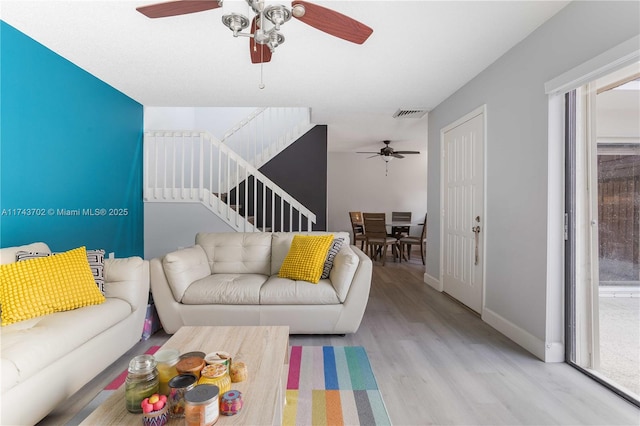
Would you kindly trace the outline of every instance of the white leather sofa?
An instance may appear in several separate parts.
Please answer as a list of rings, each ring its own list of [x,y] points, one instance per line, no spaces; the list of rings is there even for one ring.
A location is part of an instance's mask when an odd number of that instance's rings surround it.
[[[0,358],[1,399],[0,425],[33,425],[55,409],[60,404],[120,357],[141,339],[149,292],[149,263],[138,257],[118,259],[105,259],[104,272],[106,302],[99,304],[46,315],[3,326],[0,331]],[[0,249],[0,265],[14,262],[17,251],[51,252],[45,243],[34,243],[28,245]]]
[[[321,279],[317,284],[280,278],[278,273],[291,245],[294,233],[201,233],[197,234],[194,246],[173,252],[150,261],[151,288],[156,308],[165,332],[174,333],[183,325],[289,325],[291,334],[343,334],[357,332],[368,301],[372,274],[372,262],[361,250],[350,244],[348,232],[333,232],[335,238],[345,238],[344,242],[336,257],[328,279]],[[304,235],[322,235],[330,232],[300,232]]]

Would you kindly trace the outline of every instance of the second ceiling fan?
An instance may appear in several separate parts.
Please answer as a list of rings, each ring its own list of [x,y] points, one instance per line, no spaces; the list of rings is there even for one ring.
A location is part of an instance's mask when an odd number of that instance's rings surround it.
[[[262,63],[269,62],[276,47],[284,42],[284,35],[280,32],[281,26],[293,17],[319,30],[336,37],[358,44],[364,43],[373,32],[371,28],[347,16],[333,10],[308,2],[300,0],[293,0],[290,7],[270,1],[259,0],[176,0],[167,2],[138,7],[136,10],[150,18],[160,18],[195,13],[215,9],[222,7],[224,11],[222,21],[233,33],[234,37],[242,36],[249,37],[249,43],[250,55],[252,63]],[[250,33],[241,32],[250,27]]]
[[[378,151],[380,152],[356,152],[362,154],[375,154],[367,158],[372,158],[380,155],[384,159],[390,160],[392,158],[404,158],[404,155],[411,154],[420,154],[420,151],[397,151],[393,149],[390,145],[390,140],[385,140],[382,142],[386,145]]]

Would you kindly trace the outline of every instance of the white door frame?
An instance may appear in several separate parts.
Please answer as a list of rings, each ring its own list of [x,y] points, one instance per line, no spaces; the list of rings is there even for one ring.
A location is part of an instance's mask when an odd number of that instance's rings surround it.
[[[441,292],[444,290],[444,226],[443,226],[445,214],[444,198],[445,184],[444,168],[445,148],[445,134],[450,130],[479,115],[483,114],[483,136],[484,140],[482,153],[483,157],[482,161],[483,167],[483,180],[482,231],[484,234],[482,241],[482,255],[479,260],[482,264],[482,311],[484,311],[486,290],[486,254],[487,238],[489,226],[486,213],[487,209],[487,169],[486,165],[487,157],[487,105],[484,104],[451,123],[440,130],[440,204],[441,208],[440,215],[440,235],[439,284],[437,290]]]

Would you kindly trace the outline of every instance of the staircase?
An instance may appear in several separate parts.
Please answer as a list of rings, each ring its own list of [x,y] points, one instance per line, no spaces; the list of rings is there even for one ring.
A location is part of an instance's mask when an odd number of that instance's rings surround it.
[[[264,108],[255,111],[252,115],[227,132],[221,141],[204,131],[146,131],[144,137],[144,202],[169,202],[200,203],[237,231],[244,232],[311,230],[316,220],[316,215],[265,176],[257,169],[311,128],[308,108]]]
[[[246,118],[225,133],[221,140],[225,144],[253,166],[258,169],[267,162],[312,128],[309,108],[271,108],[258,108]]]

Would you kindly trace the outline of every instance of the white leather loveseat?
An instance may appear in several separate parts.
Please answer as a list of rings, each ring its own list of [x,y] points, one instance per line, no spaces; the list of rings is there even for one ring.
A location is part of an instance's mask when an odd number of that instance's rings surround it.
[[[328,279],[321,279],[317,284],[280,278],[278,274],[296,233],[235,233],[197,233],[194,246],[173,252],[150,261],[151,287],[156,308],[165,331],[172,334],[184,325],[289,325],[291,334],[345,334],[357,331],[368,301],[372,274],[372,262],[361,250],[350,244],[348,232],[333,232],[334,238],[343,238],[344,242],[336,256]],[[326,235],[330,232],[301,232],[300,235]]]
[[[104,260],[104,302],[71,310],[44,315],[2,326],[0,332],[1,404],[0,425],[33,425],[50,413],[63,401],[68,398],[115,361],[141,339],[149,293],[149,263],[138,257]],[[0,249],[0,264],[14,263],[18,251],[50,253],[48,246],[42,242]]]

